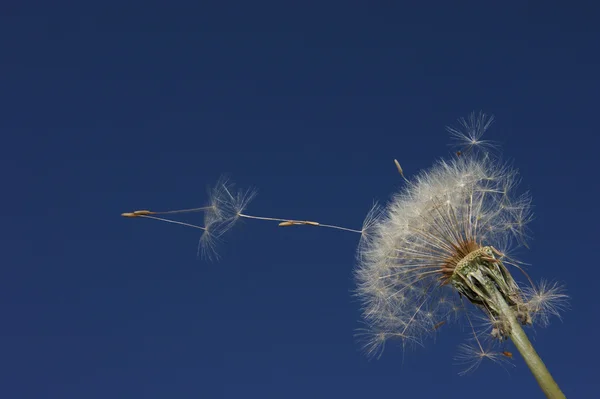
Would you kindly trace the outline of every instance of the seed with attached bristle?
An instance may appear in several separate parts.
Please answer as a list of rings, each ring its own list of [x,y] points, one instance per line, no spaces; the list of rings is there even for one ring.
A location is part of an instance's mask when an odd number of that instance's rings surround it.
[[[395,158],[394,161],[394,162],[397,168],[399,173],[403,179],[407,182],[409,182],[408,181],[405,176],[403,172],[403,170],[399,163]]]
[[[133,213],[122,213],[121,216],[123,217],[134,218],[140,216]]]

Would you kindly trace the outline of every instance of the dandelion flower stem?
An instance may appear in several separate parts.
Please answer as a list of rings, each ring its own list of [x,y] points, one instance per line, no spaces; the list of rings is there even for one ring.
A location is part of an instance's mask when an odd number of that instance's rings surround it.
[[[514,344],[523,357],[526,363],[539,384],[546,397],[552,399],[564,399],[565,396],[555,381],[542,360],[539,356],[522,328],[513,311],[509,306],[500,292],[494,288],[495,301],[498,305],[502,314],[506,319],[510,326],[510,336]]]

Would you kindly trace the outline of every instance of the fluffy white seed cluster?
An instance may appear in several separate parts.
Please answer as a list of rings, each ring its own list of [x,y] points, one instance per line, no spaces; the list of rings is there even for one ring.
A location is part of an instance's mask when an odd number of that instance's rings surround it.
[[[198,244],[198,254],[208,260],[217,260],[219,257],[217,250],[223,235],[232,228],[239,219],[242,212],[256,195],[256,191],[252,189],[243,190],[237,189],[233,183],[227,176],[223,175],[219,179],[215,185],[208,190],[208,203],[204,208],[204,220],[203,233]]]
[[[390,339],[399,339],[404,344],[422,344],[424,338],[433,334],[442,324],[455,320],[465,313],[467,301],[463,301],[451,283],[452,275],[460,260],[473,251],[486,246],[493,246],[503,258],[504,263],[513,264],[506,254],[512,248],[524,242],[526,225],[530,219],[530,197],[526,194],[516,196],[517,173],[514,169],[475,147],[483,132],[492,121],[483,114],[462,121],[462,130],[451,129],[454,138],[462,138],[469,149],[450,160],[441,160],[408,182],[403,190],[392,199],[376,222],[372,224],[360,247],[356,272],[357,294],[363,305],[363,318],[367,328],[360,334],[366,337],[364,348],[369,355],[379,355],[386,341]],[[533,287],[522,297],[526,299],[534,298],[535,306],[531,306],[531,312],[540,314],[538,319],[546,321],[548,313],[557,313],[555,307],[543,305],[549,299]]]

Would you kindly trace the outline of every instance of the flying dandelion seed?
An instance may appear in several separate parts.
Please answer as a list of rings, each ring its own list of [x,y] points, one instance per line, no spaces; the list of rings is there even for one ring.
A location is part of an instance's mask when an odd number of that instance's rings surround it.
[[[222,236],[231,229],[241,218],[271,222],[279,222],[279,227],[298,226],[314,226],[361,234],[361,244],[383,209],[375,203],[365,218],[361,230],[353,229],[335,225],[320,223],[314,221],[278,218],[251,215],[243,213],[256,195],[256,189],[237,189],[231,180],[226,176],[221,176],[215,185],[208,190],[208,205],[201,207],[158,212],[146,210],[122,213],[121,216],[128,218],[145,218],[202,230],[202,234],[199,240],[197,251],[198,256],[210,261],[219,259],[218,245],[222,240]],[[165,216],[202,212],[204,214],[202,226],[165,218]]]
[[[208,205],[201,207],[157,212],[145,210],[123,213],[122,217],[133,218],[145,218],[202,230],[202,234],[198,243],[197,255],[207,260],[219,260],[218,245],[223,235],[234,226],[238,219],[238,215],[249,203],[253,199],[255,192],[251,190],[236,190],[234,186],[226,176],[222,176],[214,186],[208,190]],[[165,218],[167,216],[203,212],[203,226]]]

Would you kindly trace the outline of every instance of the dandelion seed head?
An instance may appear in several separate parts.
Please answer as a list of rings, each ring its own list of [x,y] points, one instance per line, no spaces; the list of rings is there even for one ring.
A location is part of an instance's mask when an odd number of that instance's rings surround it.
[[[502,259],[506,252],[526,242],[526,226],[531,218],[529,195],[516,195],[518,172],[509,165],[486,154],[472,152],[467,155],[439,161],[432,167],[409,180],[402,191],[395,195],[371,226],[369,236],[359,247],[358,265],[356,270],[357,294],[363,305],[363,318],[374,331],[385,331],[389,337],[392,332],[404,340],[420,341],[431,334],[434,325],[442,320],[454,321],[464,308],[450,282],[455,271],[468,256],[495,259]],[[461,122],[465,129],[460,133],[463,140],[469,139],[472,145],[486,144],[480,138],[493,120],[483,114],[473,115]],[[518,290],[517,284],[511,281],[511,289]],[[456,137],[459,131],[451,131]]]

